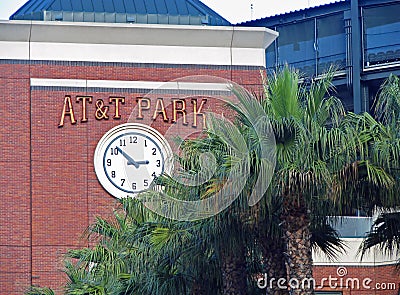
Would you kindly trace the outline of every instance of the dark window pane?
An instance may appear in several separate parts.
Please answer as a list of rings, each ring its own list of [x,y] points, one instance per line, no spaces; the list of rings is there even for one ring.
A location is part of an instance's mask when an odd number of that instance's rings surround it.
[[[384,6],[366,8],[363,10],[364,32],[364,48],[365,46],[364,59],[366,62],[366,66],[371,66],[395,62],[400,62],[400,50],[398,49],[400,45],[400,4],[392,4]]]
[[[279,34],[278,41],[278,61],[279,65],[283,65],[287,63],[291,66],[299,69],[301,73],[307,76],[315,75],[315,55],[314,32],[315,32],[313,19],[312,21],[306,21],[284,26],[277,27]]]
[[[266,50],[266,67],[269,69],[274,69],[276,65],[276,52],[275,47],[276,45],[275,40]]]
[[[346,41],[343,16],[343,13],[341,13],[317,19],[317,40],[318,62],[318,74],[324,73],[331,65],[335,66],[337,70],[344,70],[346,63]]]

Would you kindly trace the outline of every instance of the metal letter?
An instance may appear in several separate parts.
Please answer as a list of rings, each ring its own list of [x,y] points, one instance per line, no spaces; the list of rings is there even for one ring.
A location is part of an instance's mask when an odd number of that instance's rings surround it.
[[[82,101],[82,117],[81,122],[86,122],[88,121],[87,114],[87,102],[90,103],[92,103],[92,97],[90,96],[77,96],[76,102],[79,103],[79,101]]]
[[[200,115],[203,117],[203,128],[205,128],[206,124],[206,119],[205,114],[201,112],[204,105],[207,101],[207,99],[202,99],[201,103],[200,104],[199,108],[197,108],[197,99],[192,99],[191,101],[193,105],[193,123],[192,127],[197,127],[197,116]]]
[[[138,114],[137,119],[143,119],[142,109],[143,110],[149,110],[150,108],[150,99],[148,98],[140,97],[136,99],[138,106]],[[143,102],[147,103],[144,105],[141,103]]]
[[[177,114],[178,112],[182,113],[183,119],[183,124],[185,125],[187,124],[186,115],[186,104],[185,100],[181,99],[175,99],[171,102],[173,102],[173,116],[172,123],[175,123],[177,120]],[[178,107],[178,103],[179,103],[181,107],[179,109]]]
[[[69,95],[65,96],[64,101],[63,109],[61,119],[59,124],[58,127],[63,127],[64,123],[65,116],[70,116],[71,122],[71,124],[76,124],[75,116],[74,113],[71,101],[71,96],[67,96]]]
[[[125,98],[123,97],[110,97],[109,99],[110,105],[114,100],[115,102],[115,114],[113,118],[115,119],[119,119],[121,118],[120,111],[120,103],[123,104],[125,104]]]
[[[104,106],[104,102],[102,99],[98,99],[96,102],[96,109],[95,116],[97,120],[101,120],[103,119],[108,120],[109,118],[107,114],[109,107],[108,106]]]
[[[169,119],[168,119],[166,111],[163,100],[163,98],[158,98],[156,103],[155,110],[153,114],[153,120],[155,120],[158,114],[161,113],[163,116],[163,120],[166,122],[168,122]]]

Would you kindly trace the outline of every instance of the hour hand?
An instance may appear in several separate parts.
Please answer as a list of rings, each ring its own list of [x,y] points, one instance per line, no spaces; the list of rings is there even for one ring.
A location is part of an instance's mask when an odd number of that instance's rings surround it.
[[[131,157],[121,149],[118,147],[115,148],[128,160],[128,165],[133,165],[137,168],[139,167],[139,163],[137,162]]]
[[[145,160],[141,161],[137,161],[135,162],[139,165],[145,164],[149,164],[149,161],[148,160]],[[128,164],[129,166],[129,163]]]

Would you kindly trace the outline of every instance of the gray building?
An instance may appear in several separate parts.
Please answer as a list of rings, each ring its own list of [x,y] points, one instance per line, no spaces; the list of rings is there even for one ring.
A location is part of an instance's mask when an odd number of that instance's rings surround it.
[[[347,109],[357,112],[369,111],[381,84],[392,73],[400,75],[400,1],[376,0],[342,0],[329,4],[242,23],[237,26],[262,26],[278,31],[279,35],[273,45],[266,49],[266,66],[269,71],[282,67],[286,63],[298,69],[305,79],[315,78],[322,74],[330,65],[334,65],[337,69],[334,82],[339,96],[344,102]]]

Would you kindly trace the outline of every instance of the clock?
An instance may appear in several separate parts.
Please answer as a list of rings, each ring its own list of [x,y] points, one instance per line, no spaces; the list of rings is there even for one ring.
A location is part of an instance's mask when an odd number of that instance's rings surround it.
[[[115,127],[105,133],[98,143],[94,155],[94,166],[97,177],[102,186],[112,195],[117,198],[133,197],[139,193],[148,190],[151,186],[155,178],[165,173],[170,173],[172,165],[172,151],[167,141],[158,131],[151,127],[143,124],[135,123],[126,123]]]

